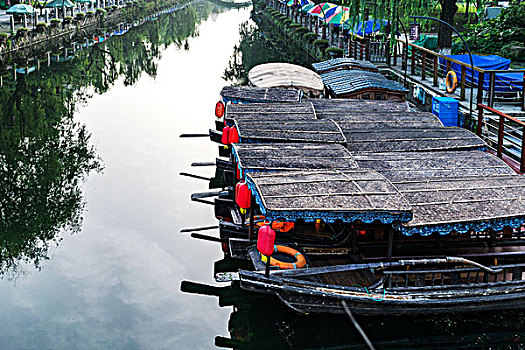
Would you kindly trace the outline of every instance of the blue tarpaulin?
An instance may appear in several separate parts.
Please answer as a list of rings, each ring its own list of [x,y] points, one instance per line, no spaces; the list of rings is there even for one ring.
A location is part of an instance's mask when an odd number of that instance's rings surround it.
[[[387,20],[383,20],[383,21],[376,19],[375,21],[373,20],[369,20],[365,22],[365,35],[371,34],[378,31],[387,26],[388,22]],[[355,25],[353,32],[352,30],[353,33],[358,35],[363,36],[363,22],[359,22],[359,23]]]
[[[523,72],[513,73],[511,69],[507,72],[503,73],[496,73],[495,87],[495,91],[499,92],[512,91],[523,91]],[[472,55],[473,57],[474,66],[480,68],[488,70],[509,70],[511,60],[495,55],[484,56]],[[470,65],[470,59],[468,54],[461,55],[450,55],[446,56],[459,61]],[[459,82],[461,79],[461,67],[459,64],[451,62],[451,69],[454,70],[457,76]],[[483,89],[489,91],[490,73],[485,73],[483,79]],[[467,67],[465,80],[466,79],[467,84],[471,82],[471,70]],[[477,86],[480,72],[474,70],[474,85]],[[439,62],[443,67],[446,67],[446,63],[444,59],[440,57]]]

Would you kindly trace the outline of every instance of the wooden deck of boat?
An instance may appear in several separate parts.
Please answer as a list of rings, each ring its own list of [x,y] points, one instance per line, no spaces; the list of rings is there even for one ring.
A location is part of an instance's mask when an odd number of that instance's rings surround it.
[[[238,101],[249,102],[269,102],[292,103],[300,102],[302,94],[301,90],[293,89],[265,88],[246,86],[241,87],[225,86],[221,91],[220,95],[225,101],[240,102]]]

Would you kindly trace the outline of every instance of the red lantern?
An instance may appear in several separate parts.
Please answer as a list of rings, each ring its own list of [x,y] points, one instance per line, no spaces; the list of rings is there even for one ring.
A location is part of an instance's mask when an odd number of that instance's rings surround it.
[[[241,178],[241,171],[239,167],[237,167],[236,176],[237,180],[240,180]]]
[[[250,207],[251,201],[251,192],[246,183],[244,182],[239,182],[236,186],[235,191],[235,195],[236,203],[240,208],[247,209]]]
[[[231,127],[230,129],[229,136],[229,143],[231,144],[238,143],[239,141],[239,137],[237,129],[235,127]]]
[[[218,101],[216,104],[215,109],[215,114],[217,118],[219,118],[223,117],[225,109],[224,103],[222,101]]]
[[[260,253],[266,256],[271,256],[274,250],[274,247],[276,235],[275,231],[269,226],[265,225],[259,229],[258,233],[257,248]]]
[[[222,136],[221,138],[221,142],[226,145],[228,145],[229,139],[229,133],[231,129],[231,128],[227,126],[223,128]]]

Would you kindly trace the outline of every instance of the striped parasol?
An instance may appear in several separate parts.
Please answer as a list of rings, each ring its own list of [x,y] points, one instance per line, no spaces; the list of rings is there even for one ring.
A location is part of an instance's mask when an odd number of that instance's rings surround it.
[[[308,14],[316,16],[320,16],[324,17],[323,13],[326,13],[326,11],[332,8],[337,7],[337,5],[331,3],[325,2],[326,3],[322,3],[315,6],[308,11]]]
[[[311,1],[309,0],[288,0],[286,4],[286,5],[290,7],[295,6],[302,6],[300,7],[307,5],[311,3]]]

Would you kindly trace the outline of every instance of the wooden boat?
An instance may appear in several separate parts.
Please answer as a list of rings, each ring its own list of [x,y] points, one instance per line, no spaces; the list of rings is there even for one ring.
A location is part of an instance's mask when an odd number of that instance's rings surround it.
[[[270,221],[278,220],[297,223],[295,234],[319,235],[326,229],[345,234],[340,244],[323,247],[298,240],[292,245],[307,258],[307,268],[285,271],[272,271],[269,277],[265,277],[260,255],[253,246],[254,239],[230,239],[230,249],[233,258],[247,257],[253,262],[255,271],[240,270],[238,276],[242,288],[263,293],[275,293],[289,306],[301,312],[343,312],[342,299],[356,314],[405,314],[477,311],[525,307],[525,276],[524,272],[525,236],[520,229],[525,221],[525,199],[521,192],[525,187],[525,179],[517,175],[499,175],[471,178],[462,173],[457,179],[437,177],[393,183],[371,170],[356,170],[260,173],[248,173],[246,179],[261,213]],[[517,197],[509,197],[505,192],[504,188],[513,188]]]

